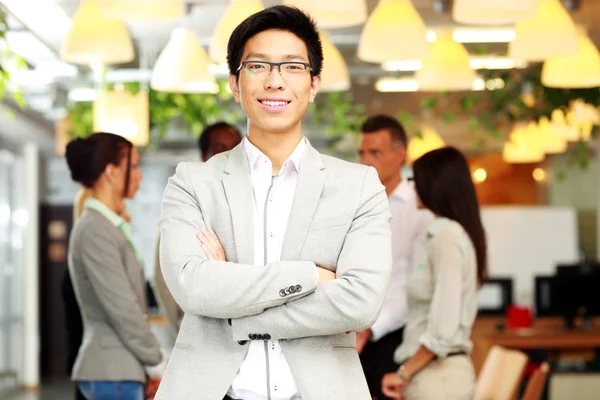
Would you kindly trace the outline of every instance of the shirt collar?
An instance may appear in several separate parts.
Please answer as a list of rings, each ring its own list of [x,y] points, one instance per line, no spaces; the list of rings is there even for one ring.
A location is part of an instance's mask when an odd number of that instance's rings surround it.
[[[251,170],[254,170],[257,166],[258,162],[263,159],[270,161],[267,156],[263,153],[253,144],[246,137],[244,140],[244,145],[245,149],[248,159]],[[306,145],[306,141],[304,137],[303,137],[298,144],[294,150],[288,158],[284,163],[284,167],[288,165],[291,161],[291,167],[295,168],[298,173],[300,168],[302,158]],[[282,173],[284,172],[284,168],[282,166]]]
[[[106,218],[116,227],[120,227],[126,221],[107,206],[107,205],[100,201],[92,197],[86,199],[84,204],[84,208],[89,209],[95,210]]]
[[[394,198],[406,203],[410,201],[411,196],[415,193],[412,184],[407,179],[403,179],[400,184],[396,187],[392,193],[391,192],[390,198]]]

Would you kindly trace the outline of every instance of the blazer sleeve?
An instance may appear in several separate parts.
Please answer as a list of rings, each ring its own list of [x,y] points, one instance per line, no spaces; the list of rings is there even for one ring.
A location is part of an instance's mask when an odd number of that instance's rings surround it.
[[[378,316],[382,306],[389,282],[392,264],[390,214],[387,196],[373,168],[369,168],[364,178],[360,202],[340,253],[337,264],[336,279],[319,285],[313,293],[296,301],[268,309],[261,314],[232,320],[233,340],[246,340],[250,334],[266,333],[273,339],[290,339],[306,337],[337,334],[349,331],[360,331],[371,326]]]
[[[177,168],[175,175],[170,178],[164,194],[162,216],[160,222],[160,261],[164,279],[174,298],[184,311],[190,314],[222,319],[237,318],[261,313],[268,308],[278,306],[302,297],[312,292],[318,284],[318,274],[314,263],[305,261],[285,261],[273,263],[263,266],[208,260],[196,236],[201,227],[205,227],[201,208],[189,183],[191,178],[186,163],[181,163]],[[290,282],[301,284],[302,290],[292,294],[285,293],[286,288],[290,288]]]
[[[161,362],[162,357],[159,344],[155,337],[147,320],[143,306],[139,304],[138,299],[126,273],[121,256],[121,251],[118,241],[114,236],[112,230],[106,229],[96,229],[82,232],[80,254],[88,278],[111,325],[125,346],[145,365],[155,365]]]

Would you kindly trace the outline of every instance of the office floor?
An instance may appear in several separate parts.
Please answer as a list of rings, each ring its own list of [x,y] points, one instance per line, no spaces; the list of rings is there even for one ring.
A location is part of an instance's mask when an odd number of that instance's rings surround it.
[[[20,392],[16,391],[9,393],[7,397],[1,396],[4,400],[70,400],[75,398],[73,384],[68,380],[55,381],[43,384],[39,392]]]

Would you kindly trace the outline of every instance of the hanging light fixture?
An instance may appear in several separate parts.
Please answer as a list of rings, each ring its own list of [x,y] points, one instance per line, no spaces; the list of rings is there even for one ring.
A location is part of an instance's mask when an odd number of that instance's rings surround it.
[[[426,38],[427,32],[424,22],[410,0],[381,0],[369,17],[363,28],[358,45],[358,58],[365,62],[382,63],[389,61],[416,60],[422,60],[428,55],[429,45]]]
[[[572,19],[558,0],[537,0],[537,15],[532,19],[517,23],[515,29],[516,39],[509,43],[509,56],[530,61],[543,61],[552,57],[576,54],[578,50],[578,43],[577,30]]]
[[[62,60],[69,63],[88,65],[103,65],[125,63],[134,60],[134,50],[132,41],[125,25],[122,21],[105,16],[101,11],[96,0],[83,0],[79,8],[73,17],[72,26],[62,44],[60,55]]]
[[[98,0],[102,12],[106,15],[118,19],[136,21],[156,21],[173,19],[182,17],[184,14],[184,0]]]
[[[527,128],[520,125],[516,125],[508,140],[504,144],[502,155],[503,160],[507,163],[535,163],[543,161],[545,156],[544,151],[535,137]]]
[[[306,12],[314,18],[320,28],[327,29],[349,27],[363,24],[367,18],[367,8],[365,0],[329,0],[325,1],[321,0],[284,0],[284,4],[296,7]]]
[[[99,131],[111,133],[123,136],[130,141],[136,146],[146,146],[149,142],[149,104],[148,93],[144,91],[140,91],[135,95],[125,91],[122,87],[118,87],[113,91],[104,92],[93,102],[93,121],[94,131]]]
[[[412,163],[423,155],[431,151],[445,146],[443,139],[440,136],[435,130],[429,127],[426,127],[422,129],[420,137],[414,136],[410,138],[407,148],[407,162]]]
[[[209,63],[207,54],[199,42],[196,35],[191,29],[179,27],[172,32],[169,42],[157,59],[152,73],[150,85],[154,90],[168,92],[191,93],[218,93],[218,86],[214,77],[209,71]]]
[[[496,25],[509,24],[533,18],[536,14],[536,0],[455,0],[452,12],[453,19],[457,22],[465,24],[484,25]]]
[[[216,63],[227,63],[227,48],[230,36],[235,28],[244,20],[251,15],[264,9],[264,7],[261,0],[232,0],[223,15],[218,22],[212,34],[211,41],[209,47],[208,53],[211,60]]]
[[[544,63],[541,77],[541,81],[544,86],[556,88],[591,88],[600,86],[600,53],[585,31],[580,29],[578,43],[578,52],[572,55],[559,56],[547,59]]]
[[[339,91],[345,91],[350,89],[351,84],[348,69],[345,61],[341,53],[338,49],[332,42],[327,31],[321,31],[320,34],[323,51],[323,68],[321,74],[321,86],[320,91],[324,92]]]
[[[558,154],[566,152],[568,148],[568,143],[565,138],[555,134],[551,129],[551,125],[549,120],[546,116],[542,116],[538,121],[538,123],[535,127],[537,138],[543,150],[546,154]]]
[[[470,65],[469,58],[469,54],[463,45],[454,41],[451,32],[444,32],[439,35],[435,42],[431,44],[429,53],[423,61],[423,67],[415,73],[420,90],[429,91],[470,90],[476,77],[475,71]]]

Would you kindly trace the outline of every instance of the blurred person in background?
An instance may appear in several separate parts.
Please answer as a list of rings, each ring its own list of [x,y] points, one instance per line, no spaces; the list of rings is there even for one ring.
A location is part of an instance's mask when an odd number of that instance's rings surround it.
[[[207,161],[213,156],[232,149],[240,143],[242,139],[242,135],[236,127],[224,122],[218,122],[205,128],[198,140],[198,145],[200,152],[200,156],[203,162]],[[176,337],[184,313],[181,308],[174,299],[165,282],[160,263],[160,235],[157,240],[156,249],[154,276],[154,288],[161,311],[166,318]]]
[[[408,180],[402,179],[401,170],[405,163],[407,144],[407,136],[403,127],[395,118],[384,115],[377,115],[367,119],[361,127],[361,138],[359,150],[359,157],[361,164],[374,167],[377,171],[380,180],[386,189],[391,215],[393,267],[389,286],[382,310],[378,318],[370,328],[357,333],[357,348],[372,397],[381,400],[385,398],[381,391],[381,382],[384,375],[396,368],[393,358],[394,351],[402,342],[404,326],[408,317],[408,306],[406,300],[406,284],[412,268],[413,252],[416,243],[424,240],[426,229],[433,220],[433,215],[427,210],[419,210],[413,185]]]
[[[96,133],[85,139],[76,138],[67,145],[66,157],[72,179],[91,190],[91,196],[84,201],[84,210],[71,233],[68,258],[69,272],[82,317],[84,329],[83,340],[73,368],[72,377],[85,397],[90,400],[120,399],[125,400],[139,400],[144,398],[144,386],[148,376],[160,375],[166,361],[166,354],[161,349],[151,329],[146,312],[147,308],[142,259],[133,243],[129,223],[121,216],[125,214],[125,199],[134,197],[138,189],[142,176],[139,166],[139,152],[129,141],[120,136],[108,133]]]
[[[471,400],[474,392],[475,375],[469,354],[472,350],[471,331],[477,312],[477,291],[482,282],[487,279],[487,251],[485,234],[480,215],[480,209],[468,164],[462,153],[451,146],[428,152],[413,163],[415,185],[419,207],[429,209],[435,216],[435,220],[428,228],[425,242],[415,254],[415,264],[407,285],[409,315],[405,330],[403,344],[395,351],[394,359],[400,366],[397,371],[386,374],[382,381],[382,392],[392,399],[421,400]]]

